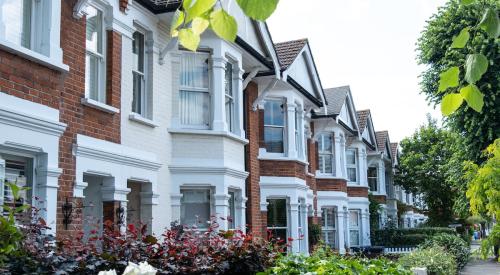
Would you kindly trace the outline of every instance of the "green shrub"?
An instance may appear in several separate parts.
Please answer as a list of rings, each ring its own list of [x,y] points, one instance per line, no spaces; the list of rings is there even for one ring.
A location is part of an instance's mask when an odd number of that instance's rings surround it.
[[[417,249],[411,253],[407,254],[400,258],[399,263],[406,268],[410,269],[417,267],[426,267],[429,275],[451,275],[457,273],[456,262],[454,258],[451,254],[446,252],[442,247],[438,246],[433,246],[428,248],[422,249]]]
[[[432,247],[437,245],[443,248],[447,252],[453,255],[456,261],[457,265],[457,269],[460,270],[466,265],[468,261],[470,256],[470,252],[468,244],[464,240],[458,236],[453,234],[437,234],[420,245],[421,248],[427,248]]]
[[[427,238],[439,234],[445,233],[452,234],[456,234],[456,230],[452,228],[438,227],[424,227],[420,228],[407,228],[403,229],[393,228],[387,228],[376,230],[372,236],[372,244],[377,245],[391,247],[406,246],[410,246],[417,245],[423,242]],[[422,239],[422,235],[427,237]],[[411,237],[402,237],[409,235]]]
[[[395,238],[394,241],[399,244],[405,246],[417,246],[422,243],[426,241],[429,237],[428,235],[422,234],[405,234],[407,235],[402,235]]]
[[[400,275],[409,275],[413,273],[396,262],[385,259],[372,259],[349,257],[344,257],[328,252],[328,249],[320,248],[310,256],[298,255],[294,254],[283,257],[277,260],[275,266],[263,272],[257,274],[278,275],[313,274],[377,274]]]

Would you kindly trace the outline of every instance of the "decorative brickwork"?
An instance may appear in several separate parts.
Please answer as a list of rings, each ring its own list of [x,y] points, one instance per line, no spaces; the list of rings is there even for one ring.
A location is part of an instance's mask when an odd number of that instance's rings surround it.
[[[317,190],[320,191],[334,191],[347,192],[348,190],[347,185],[347,181],[344,179],[316,179],[317,185]]]
[[[373,197],[375,201],[376,201],[381,204],[386,204],[386,198],[388,198],[384,195],[374,195]]]
[[[306,180],[306,173],[305,164],[297,161],[290,161],[268,160],[260,160],[260,175],[263,176],[289,177],[294,177]]]
[[[348,197],[364,197],[368,198],[368,188],[366,187],[358,187],[348,186],[347,189]]]

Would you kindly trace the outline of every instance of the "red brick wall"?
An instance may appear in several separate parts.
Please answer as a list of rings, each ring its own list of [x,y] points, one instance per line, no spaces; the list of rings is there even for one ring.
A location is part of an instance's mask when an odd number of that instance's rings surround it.
[[[348,197],[364,197],[368,198],[368,188],[366,187],[356,187],[348,186],[347,189]]]
[[[377,202],[382,204],[386,204],[386,196],[384,195],[374,195],[373,197],[376,202],[377,200]]]
[[[290,161],[268,160],[260,160],[260,176],[267,176],[290,177],[294,177],[306,180],[306,175],[305,164],[301,163],[297,161]]]
[[[60,161],[59,166],[63,170],[59,180],[57,227],[58,236],[63,236],[81,228],[81,216],[77,214],[73,217],[73,223],[66,232],[62,222],[60,208],[66,197],[72,198],[75,178],[75,160],[72,154],[72,148],[76,140],[76,135],[81,134],[117,143],[120,143],[120,114],[109,114],[93,108],[83,106],[80,99],[84,97],[85,91],[85,19],[74,19],[72,15],[76,0],[63,0],[61,4],[61,46],[63,50],[63,63],[69,66],[69,72],[61,73],[7,52],[0,50],[0,91],[8,94],[60,110],[60,121],[67,124],[67,129],[60,139],[59,154]],[[116,33],[108,33],[111,48],[108,52],[107,70],[108,74],[107,81],[108,103],[114,107],[120,108],[120,92],[121,36]],[[81,203],[80,199],[73,202]]]
[[[255,237],[265,237],[266,233],[265,229],[267,225],[267,215],[263,215],[260,209],[260,166],[258,158],[259,148],[259,142],[262,129],[260,126],[260,117],[264,114],[261,111],[252,109],[252,105],[258,96],[258,85],[252,82],[249,84],[244,92],[246,121],[245,129],[248,141],[250,142],[245,146],[245,159],[246,171],[250,173],[246,180],[246,194],[247,198],[246,219],[249,227],[248,229]]]
[[[347,187],[347,181],[343,179],[316,179],[318,192],[319,191],[334,191],[347,192],[348,188]]]

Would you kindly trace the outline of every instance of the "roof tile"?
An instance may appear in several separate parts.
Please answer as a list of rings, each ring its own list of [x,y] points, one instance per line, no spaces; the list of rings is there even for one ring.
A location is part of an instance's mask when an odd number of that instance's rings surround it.
[[[306,44],[308,43],[308,39],[299,39],[295,40],[277,43],[276,42],[275,47],[278,57],[279,61],[281,65],[281,69],[284,70],[288,68],[293,62]]]

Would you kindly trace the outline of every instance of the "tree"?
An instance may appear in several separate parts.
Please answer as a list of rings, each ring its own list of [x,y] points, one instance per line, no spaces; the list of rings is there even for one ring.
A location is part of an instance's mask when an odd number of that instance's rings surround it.
[[[473,4],[467,5],[460,5],[456,0],[450,0],[444,7],[440,8],[436,14],[432,16],[417,43],[418,63],[428,66],[421,76],[421,88],[430,103],[436,104],[444,104],[443,99],[447,96],[447,104],[457,108],[446,120],[451,129],[464,136],[466,146],[467,158],[479,163],[481,159],[481,151],[500,136],[500,82],[499,61],[500,45],[498,37],[498,16],[499,0],[462,1]],[[483,21],[492,22],[487,27]],[[461,104],[464,99],[469,104]],[[471,59],[471,54],[477,58]],[[475,69],[466,73],[471,68]]]
[[[459,137],[454,133],[446,129],[438,127],[436,121],[429,117],[427,124],[422,126],[410,137],[403,139],[400,144],[402,149],[399,161],[398,172],[396,176],[398,184],[402,185],[406,190],[416,194],[420,194],[427,207],[429,210],[428,214],[429,218],[428,223],[432,225],[448,225],[453,219],[453,207],[455,198],[458,194],[457,189],[448,179],[448,161],[460,150],[459,145]]]

